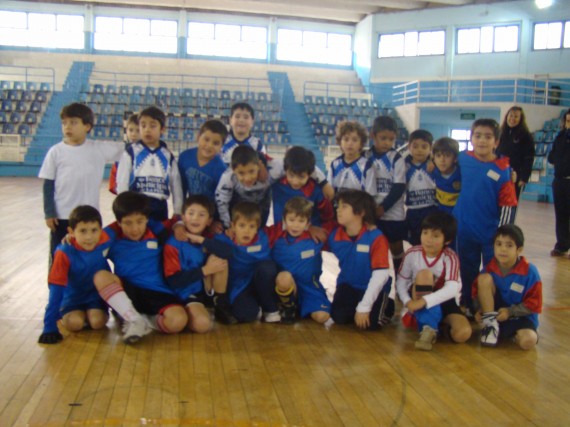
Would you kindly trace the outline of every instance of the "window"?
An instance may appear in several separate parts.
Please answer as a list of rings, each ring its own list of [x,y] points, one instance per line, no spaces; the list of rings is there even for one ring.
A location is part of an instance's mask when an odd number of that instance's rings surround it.
[[[451,129],[451,138],[455,139],[459,144],[459,151],[469,150],[473,149],[472,145],[470,141],[471,133],[470,129]]]
[[[189,22],[188,27],[187,54],[199,55],[216,56],[243,58],[262,59],[267,59],[267,28],[263,27],[246,26],[195,22]]]
[[[94,49],[98,50],[102,50],[136,52],[147,52],[172,54],[177,52],[177,22],[168,20],[157,20],[132,18],[112,17],[95,17]]]
[[[379,40],[378,53],[378,58],[412,56],[439,55],[443,55],[445,51],[445,31],[440,30],[438,31],[426,31],[420,32],[412,31],[404,33],[381,35]]]
[[[570,21],[564,22],[555,22],[534,24],[534,39],[533,50],[558,49],[562,47],[566,48],[570,48]]]
[[[509,52],[514,52],[518,50],[519,29],[519,25],[511,25],[509,26],[488,26],[477,28],[459,29],[457,35],[457,54],[478,53]]]
[[[276,54],[277,60],[348,66],[352,65],[352,36],[348,34],[331,33],[321,32],[286,29],[278,29],[277,52]]]
[[[6,11],[0,11],[0,45],[12,46],[50,48],[75,49],[84,49],[84,16],[72,15],[37,13],[33,13]]]

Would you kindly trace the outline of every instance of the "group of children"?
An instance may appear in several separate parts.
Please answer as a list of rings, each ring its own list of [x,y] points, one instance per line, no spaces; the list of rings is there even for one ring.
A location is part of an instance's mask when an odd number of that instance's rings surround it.
[[[316,167],[314,154],[302,147],[290,147],[282,161],[268,157],[260,140],[251,135],[255,112],[246,102],[232,106],[229,132],[222,122],[208,119],[198,132],[197,147],[181,153],[178,163],[161,138],[167,119],[161,110],[153,106],[128,119],[127,132],[131,144],[87,140],[94,114],[83,104],[68,105],[61,112],[64,141],[50,149],[39,175],[44,181],[44,207],[46,222],[52,231],[52,248],[65,237],[55,252],[48,279],[50,294],[40,343],[55,343],[62,339],[57,327],[58,318],[69,331],[105,326],[109,306],[123,323],[124,342],[134,343],[153,330],[176,334],[186,328],[199,334],[213,329],[207,305],[212,305],[216,320],[228,324],[255,321],[290,323],[307,316],[319,323],[354,323],[361,329],[375,330],[389,323],[394,313],[394,300],[389,297],[391,285],[389,250],[395,263],[397,292],[407,311],[405,322],[420,329],[417,349],[430,350],[442,325],[446,325],[454,342],[468,341],[472,331],[463,308],[473,310],[483,323],[481,343],[495,346],[498,335],[515,338],[523,349],[536,344],[537,313],[541,310],[541,287],[537,271],[521,257],[522,231],[510,224],[510,209],[517,204],[507,159],[494,157],[494,149],[498,141],[498,125],[492,120],[477,120],[472,129],[473,152],[458,153],[458,142],[446,137],[434,142],[430,133],[421,129],[410,134],[409,157],[403,158],[394,148],[398,128],[393,118],[377,117],[370,133],[358,122],[341,122],[336,135],[343,154],[332,162],[327,177]],[[97,209],[104,164],[120,159],[109,188],[118,194],[112,205],[116,222],[103,228]],[[320,282],[323,249],[330,251],[339,259],[340,270],[332,303]],[[175,215],[169,220],[167,202],[171,194]],[[481,255],[486,270],[478,277]],[[413,244],[404,255],[403,240]],[[274,220],[267,223],[272,206]],[[374,146],[366,150],[370,136]],[[106,261],[113,261],[113,273]],[[459,249],[459,258],[451,248]]]

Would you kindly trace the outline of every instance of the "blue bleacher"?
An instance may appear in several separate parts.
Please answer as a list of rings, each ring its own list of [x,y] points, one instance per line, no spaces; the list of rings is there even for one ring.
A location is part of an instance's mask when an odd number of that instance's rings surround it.
[[[20,112],[15,111],[11,114],[10,118],[10,122],[14,124],[19,124],[21,121],[22,123],[22,116]]]
[[[12,101],[8,100],[2,100],[0,107],[1,111],[7,112],[11,112],[13,108],[12,105]]]
[[[36,114],[32,112],[27,112],[24,118],[24,122],[31,125],[36,124],[37,121]]]
[[[13,124],[11,123],[4,123],[2,129],[2,133],[7,134],[13,134],[15,133],[15,129]]]
[[[25,123],[23,123],[18,126],[18,134],[23,136],[27,136],[31,134],[31,129],[29,125]]]

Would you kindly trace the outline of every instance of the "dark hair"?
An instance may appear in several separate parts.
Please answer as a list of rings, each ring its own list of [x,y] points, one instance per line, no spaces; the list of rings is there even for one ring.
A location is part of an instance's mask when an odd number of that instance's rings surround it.
[[[493,130],[493,133],[496,140],[499,140],[499,126],[496,120],[488,118],[482,118],[474,121],[471,127],[471,134],[472,136],[476,127],[487,127]]]
[[[234,169],[238,166],[244,166],[253,163],[258,163],[259,157],[257,153],[251,146],[247,145],[240,145],[233,150],[231,157],[231,168]]]
[[[360,123],[356,121],[342,121],[337,124],[336,131],[336,141],[339,146],[341,143],[342,137],[351,132],[356,132],[361,142],[361,151],[368,145],[368,141],[369,137],[368,132],[364,126]]]
[[[336,199],[337,203],[342,201],[342,202],[351,206],[355,215],[359,215],[364,212],[363,221],[364,222],[370,225],[374,225],[376,221],[376,204],[374,199],[371,195],[364,191],[349,189],[341,191],[337,194]]]
[[[245,102],[239,102],[234,104],[231,106],[230,115],[231,118],[234,114],[236,110],[246,110],[251,116],[253,120],[254,118],[254,112],[253,107],[249,104]]]
[[[372,127],[372,131],[370,132],[374,135],[381,131],[388,130],[398,134],[398,126],[396,121],[392,117],[386,116],[379,116],[375,118]]]
[[[526,117],[523,108],[519,106],[512,106],[507,112],[504,117],[504,119],[501,125],[500,130],[501,135],[506,132],[510,129],[507,123],[507,117],[511,111],[519,111],[521,114],[520,123],[512,129],[519,129],[525,134],[530,135],[530,130],[529,132],[528,126],[526,122]]]
[[[306,173],[310,175],[314,172],[316,162],[314,154],[310,151],[300,146],[292,146],[286,153],[284,157],[283,166],[285,171],[290,171],[291,173],[298,174]]]
[[[450,214],[446,212],[442,211],[437,211],[428,215],[422,220],[421,225],[421,230],[427,229],[430,230],[438,230],[442,232],[444,236],[444,243],[446,244],[453,241],[455,239],[457,231],[457,223],[454,217]]]
[[[102,227],[102,219],[101,215],[97,209],[91,206],[87,205],[82,205],[74,208],[69,215],[68,222],[69,220],[69,226],[73,231],[80,222],[97,222]]]
[[[79,103],[73,103],[63,107],[60,113],[60,117],[63,121],[64,118],[80,118],[85,126],[86,125],[94,126],[94,113],[87,105]]]
[[[566,129],[566,123],[565,125],[566,118],[569,114],[570,116],[570,109],[569,109],[562,115],[561,120],[561,128],[562,130]]]
[[[127,191],[119,194],[115,199],[112,205],[112,209],[116,219],[119,223],[124,217],[134,214],[141,214],[148,218],[151,212],[149,197],[141,193],[131,191]]]
[[[231,211],[231,223],[235,222],[242,217],[249,221],[256,221],[259,227],[261,224],[261,212],[260,208],[258,204],[253,202],[242,201],[234,205]]]
[[[190,206],[195,204],[203,207],[207,210],[210,217],[214,216],[216,208],[215,202],[208,197],[204,195],[198,194],[194,194],[196,195],[191,195],[187,198],[185,200],[182,207],[182,213],[183,215]]]
[[[434,143],[432,147],[432,151],[434,155],[439,152],[444,153],[451,153],[457,159],[459,152],[459,146],[458,141],[452,138],[447,137],[438,138]]]
[[[505,236],[509,237],[514,241],[517,248],[520,248],[524,246],[524,235],[520,227],[516,225],[512,224],[507,224],[498,228],[493,238],[493,244],[499,236]]]
[[[433,140],[433,136],[429,131],[422,129],[418,129],[414,131],[409,135],[409,140],[410,144],[413,140],[418,139],[420,139],[429,143],[430,147],[432,144]]]
[[[303,197],[297,196],[293,197],[287,201],[284,207],[283,214],[283,222],[287,214],[294,214],[303,218],[310,220],[311,218],[313,207],[313,203],[309,200]]]
[[[132,123],[138,126],[139,122],[139,115],[136,113],[132,114],[131,114],[127,120],[127,126]]]
[[[160,124],[161,128],[165,128],[166,122],[166,116],[164,112],[159,108],[155,106],[151,106],[146,108],[139,113],[139,120],[143,117],[149,117],[153,119],[158,121]]]
[[[222,138],[222,145],[227,137],[229,132],[225,124],[219,120],[215,119],[211,119],[203,123],[199,128],[198,137],[204,133],[204,132],[209,131],[215,134],[219,134]]]

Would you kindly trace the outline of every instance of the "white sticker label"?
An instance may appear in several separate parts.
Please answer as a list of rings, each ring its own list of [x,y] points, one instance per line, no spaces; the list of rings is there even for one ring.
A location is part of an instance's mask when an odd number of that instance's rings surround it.
[[[518,293],[522,293],[524,290],[524,286],[520,284],[513,282],[510,287],[511,290]]]
[[[158,247],[158,242],[154,241],[148,241],[147,244],[147,248],[150,249],[157,249]]]
[[[108,248],[104,250],[103,249],[102,255],[103,253],[103,257],[107,257],[109,250],[109,248]]]
[[[369,253],[370,249],[370,245],[358,244],[356,250],[358,251],[356,252]]]
[[[262,246],[261,245],[257,245],[255,246],[251,246],[247,247],[247,251],[248,253],[259,252],[261,250]]]
[[[494,181],[498,181],[500,177],[500,175],[496,172],[493,170],[489,170],[487,174],[487,176],[494,180]]]
[[[312,250],[308,250],[301,252],[301,257],[302,259],[306,259],[314,256],[315,254],[315,253],[314,249],[310,249]]]

